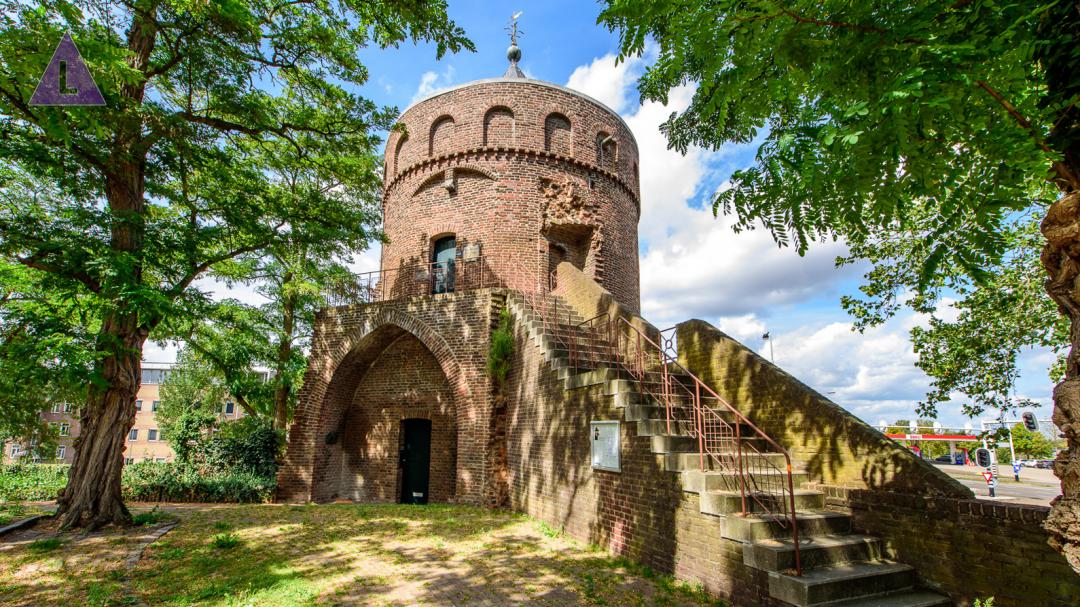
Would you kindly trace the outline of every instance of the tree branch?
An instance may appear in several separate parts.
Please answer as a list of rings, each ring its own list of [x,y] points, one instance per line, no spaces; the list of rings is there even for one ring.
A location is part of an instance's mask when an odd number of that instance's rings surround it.
[[[975,83],[1001,105],[1020,127],[1026,130],[1039,148],[1048,153],[1055,154],[1054,150],[1043,140],[1037,128],[1009,101],[998,91],[982,80],[976,80]],[[1080,181],[1065,164],[1059,161],[1054,161],[1051,166],[1060,179],[1069,184],[1073,190],[1080,189]]]

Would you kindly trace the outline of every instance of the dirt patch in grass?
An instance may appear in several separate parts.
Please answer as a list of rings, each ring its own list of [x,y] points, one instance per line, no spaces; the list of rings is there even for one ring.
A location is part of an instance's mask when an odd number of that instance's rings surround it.
[[[88,534],[78,531],[59,533],[57,520],[48,519],[39,522],[32,527],[5,536],[0,544],[0,606],[84,605],[95,607],[131,604],[121,582],[126,572],[125,560],[153,530],[150,526],[138,526],[127,529],[110,528]]]
[[[430,505],[424,506],[332,504],[300,506],[254,505],[178,510],[182,524],[148,548],[132,575],[131,586],[140,599],[151,605],[178,606],[417,605],[545,605],[680,606],[719,605],[715,600],[664,577],[542,529],[536,522],[519,515],[463,506]]]

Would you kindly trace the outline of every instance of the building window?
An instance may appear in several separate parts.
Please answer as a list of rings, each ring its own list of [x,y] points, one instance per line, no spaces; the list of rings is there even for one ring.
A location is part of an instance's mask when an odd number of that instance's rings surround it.
[[[160,401],[156,400],[155,399],[152,403],[151,411],[153,412],[157,412]]]
[[[134,441],[138,440],[138,430],[136,429],[131,429],[129,433],[129,441]]]
[[[132,457],[125,457],[124,462],[126,464],[133,464],[134,462],[134,458]]]
[[[157,463],[163,463],[167,461],[165,457],[155,457],[153,461]]]
[[[164,369],[143,369],[141,373],[141,384],[161,384],[169,376],[169,371]]]
[[[233,401],[226,401],[225,406],[224,413],[227,415],[233,415],[235,408]]]
[[[57,448],[56,457],[57,460],[64,460],[66,455],[66,446],[61,445]]]
[[[147,440],[150,441],[156,441],[158,438],[158,430],[156,429],[149,429],[148,432]]]
[[[59,436],[70,436],[70,424],[66,423],[59,423]]]
[[[432,247],[431,266],[432,294],[454,292],[456,250],[456,238],[453,234],[435,240]]]
[[[135,403],[135,407],[137,412],[142,411],[142,400],[136,400]]]
[[[11,457],[15,458],[20,456],[22,450],[21,445],[17,444],[12,444],[10,452]]]
[[[71,403],[64,403],[63,406],[63,412],[65,413],[69,413],[71,412],[73,407]]]
[[[51,410],[52,413],[59,413],[61,410],[61,405],[60,403],[56,403],[52,405]]]

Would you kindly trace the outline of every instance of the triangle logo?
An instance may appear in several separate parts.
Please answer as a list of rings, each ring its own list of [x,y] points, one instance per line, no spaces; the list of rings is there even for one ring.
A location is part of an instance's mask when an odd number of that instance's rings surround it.
[[[29,103],[32,106],[104,106],[106,103],[69,33],[65,33],[45,70]]]

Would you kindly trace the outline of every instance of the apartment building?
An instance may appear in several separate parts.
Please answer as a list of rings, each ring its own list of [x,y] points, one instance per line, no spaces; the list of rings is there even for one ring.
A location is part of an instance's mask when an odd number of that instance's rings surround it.
[[[161,435],[156,415],[160,402],[160,387],[175,365],[170,363],[143,362],[140,388],[137,393],[135,424],[129,432],[124,452],[125,464],[146,461],[171,461],[175,454]],[[36,457],[35,461],[72,464],[74,457],[74,442],[80,431],[78,408],[70,403],[57,403],[40,416],[57,430],[58,440],[54,458]],[[12,441],[5,444],[3,450],[3,463],[13,463],[31,456],[36,446],[33,441]],[[222,406],[221,414],[223,421],[237,419],[244,416],[244,410],[231,401],[226,401]]]

